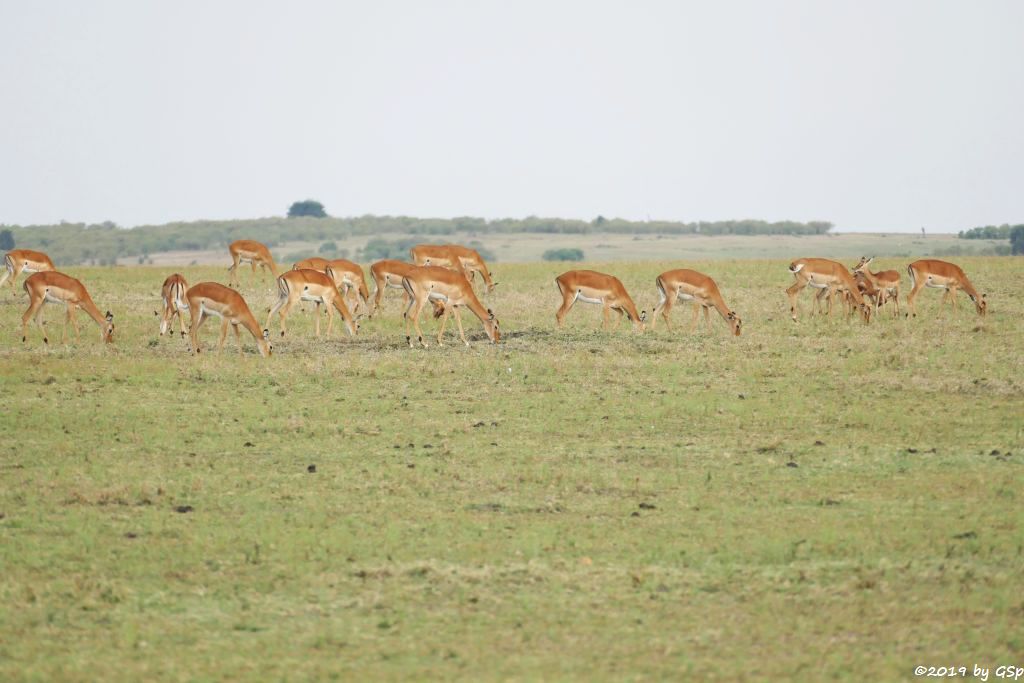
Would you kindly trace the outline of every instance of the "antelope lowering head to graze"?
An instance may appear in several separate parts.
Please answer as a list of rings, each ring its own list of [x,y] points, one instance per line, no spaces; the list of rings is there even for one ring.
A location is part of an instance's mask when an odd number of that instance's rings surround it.
[[[437,340],[438,345],[443,345],[443,336],[449,314],[454,311],[460,337],[463,343],[468,346],[461,319],[460,309],[464,306],[479,318],[491,343],[498,343],[500,339],[499,321],[495,317],[492,311],[481,304],[468,280],[463,274],[447,268],[435,266],[422,266],[410,271],[404,276],[402,282],[410,301],[404,314],[406,323],[407,341],[413,348],[410,330],[410,322],[414,326],[419,342],[423,347],[427,346],[418,320],[424,306],[428,301],[435,302],[435,317],[441,317],[441,325]]]
[[[375,284],[375,294],[372,309],[369,314],[371,317],[377,313],[381,305],[384,293],[387,288],[401,289],[403,293],[403,300],[402,311],[407,310],[410,304],[410,298],[402,282],[405,276],[414,271],[418,266],[401,261],[388,259],[375,262],[370,267],[370,272]],[[432,300],[435,316],[439,316],[443,311],[443,304],[436,300]]]
[[[852,271],[855,277],[859,276],[869,281],[873,287],[879,291],[879,295],[876,299],[876,312],[880,306],[891,300],[894,306],[894,317],[899,315],[899,298],[900,276],[896,270],[888,270],[877,272],[871,272],[869,267],[875,257],[862,257]]]
[[[286,331],[285,320],[292,307],[300,300],[314,302],[318,309],[321,304],[325,304],[328,320],[327,334],[329,338],[333,327],[334,309],[340,313],[351,337],[357,333],[358,327],[344,301],[343,296],[337,287],[330,266],[326,273],[310,269],[291,270],[278,277],[277,282],[279,293],[278,301],[269,312],[266,327],[269,328],[272,316],[279,311],[280,317],[280,333],[283,338]],[[316,314],[316,336],[320,337],[320,319],[318,310]]]
[[[478,272],[484,280],[488,293],[492,292],[498,283],[494,282],[486,264],[480,255],[478,251],[461,245],[453,244],[445,245],[419,245],[410,249],[410,254],[415,264],[420,266],[427,265],[441,266],[463,271],[466,277],[472,282],[474,278],[474,274]]]
[[[15,282],[18,275],[22,272],[30,273],[55,271],[55,267],[48,255],[42,252],[23,249],[16,249],[6,253],[4,259],[4,270],[0,278],[0,286],[10,278],[11,291],[15,293]]]
[[[182,275],[176,273],[169,276],[162,285],[161,294],[163,302],[163,310],[160,322],[160,333],[161,337],[171,329],[174,317],[177,316],[182,338],[186,333],[182,310],[187,310],[188,305],[185,299],[185,295],[188,289],[188,283]]]
[[[265,245],[259,242],[250,240],[236,240],[229,245],[229,250],[234,264],[228,268],[229,274],[229,285],[241,286],[238,275],[238,266],[242,263],[249,263],[255,276],[257,265],[270,270],[275,278],[279,275],[278,270],[270,251]]]
[[[691,333],[696,330],[700,309],[704,310],[704,317],[709,329],[711,329],[709,309],[714,307],[729,326],[735,336],[741,336],[742,320],[727,307],[717,285],[713,279],[701,273],[686,268],[664,272],[656,278],[656,284],[659,294],[659,302],[653,311],[651,329],[654,330],[659,313],[664,317],[665,323],[671,330],[669,316],[673,303],[677,300],[694,302]]]
[[[842,289],[846,290],[860,312],[865,323],[870,321],[871,308],[866,304],[853,277],[844,265],[832,260],[817,258],[803,258],[790,263],[789,270],[794,276],[796,282],[786,290],[790,302],[791,314],[794,321],[797,321],[798,295],[808,284],[815,289],[828,289],[829,315],[832,316],[833,299],[836,292]]]
[[[30,305],[22,317],[22,342],[27,340],[27,327],[29,320],[33,320],[42,331],[44,344],[49,341],[39,319],[43,305],[48,302],[65,304],[66,312],[62,334],[62,344],[67,338],[67,322],[71,323],[75,333],[76,342],[79,338],[79,330],[75,316],[76,309],[81,308],[95,321],[100,328],[102,342],[111,343],[114,330],[113,315],[108,311],[105,315],[101,314],[81,282],[65,274],[54,271],[44,271],[32,274],[24,281],[23,287],[30,300]]]
[[[269,341],[269,330],[265,328],[261,331],[256,320],[242,296],[236,291],[219,283],[209,282],[201,282],[188,289],[185,296],[191,319],[189,335],[192,354],[197,354],[201,352],[198,335],[200,328],[210,316],[216,316],[222,319],[221,330],[217,348],[219,353],[223,348],[230,325],[234,330],[241,356],[243,352],[239,327],[243,326],[254,337],[261,356],[268,357],[272,354],[272,346]]]
[[[577,300],[587,303],[603,305],[603,328],[607,329],[612,311],[617,311],[620,315],[616,320],[613,329],[617,329],[623,317],[628,318],[633,324],[636,332],[643,332],[645,328],[646,311],[638,313],[634,302],[618,278],[603,273],[587,270],[573,270],[556,277],[556,284],[562,296],[563,301],[556,313],[556,320],[559,327],[563,326],[564,318]]]
[[[369,294],[362,268],[357,263],[344,259],[327,260],[319,257],[314,257],[297,262],[293,266],[293,270],[309,269],[327,273],[329,268],[333,273],[335,283],[345,296],[353,314],[358,314],[361,306],[365,313],[369,313]]]
[[[962,269],[957,265],[939,260],[927,259],[916,261],[908,266],[908,271],[912,284],[912,289],[907,298],[907,303],[911,313],[916,317],[916,311],[915,300],[919,292],[924,287],[945,289],[942,304],[950,302],[955,311],[958,307],[956,295],[958,290],[963,290],[976,306],[977,313],[984,317],[987,313],[986,294],[979,294]]]

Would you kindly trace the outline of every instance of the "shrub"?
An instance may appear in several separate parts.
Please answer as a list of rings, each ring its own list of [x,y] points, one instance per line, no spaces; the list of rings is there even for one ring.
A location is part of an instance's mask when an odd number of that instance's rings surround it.
[[[548,250],[543,253],[542,258],[546,261],[582,261],[584,257],[584,253],[581,249],[575,248],[561,248]]]

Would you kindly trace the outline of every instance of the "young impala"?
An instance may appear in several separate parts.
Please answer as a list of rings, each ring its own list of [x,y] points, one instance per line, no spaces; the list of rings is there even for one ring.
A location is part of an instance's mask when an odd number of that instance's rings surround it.
[[[946,290],[941,303],[950,302],[954,310],[958,308],[956,293],[961,289],[966,293],[975,305],[979,315],[985,316],[987,312],[986,294],[979,294],[960,267],[954,264],[938,260],[919,260],[909,265],[908,270],[912,284],[912,289],[907,298],[907,304],[912,314],[916,317],[915,300],[922,287],[938,288]]]
[[[353,314],[358,313],[361,305],[364,311],[369,311],[369,293],[361,266],[349,260],[341,259],[328,260],[317,257],[312,257],[298,262],[293,265],[293,270],[310,269],[326,273],[329,267],[332,270],[336,285],[351,302],[351,310]]]
[[[5,271],[0,278],[0,286],[10,278],[11,293],[15,292],[15,282],[18,275],[22,272],[30,273],[56,271],[51,259],[45,253],[24,249],[9,251],[4,258]]]
[[[269,249],[262,243],[250,240],[236,240],[229,245],[229,250],[234,264],[228,268],[229,274],[229,285],[240,286],[238,267],[241,263],[249,263],[255,276],[257,265],[270,270],[275,278],[279,275],[278,270]]]
[[[406,323],[407,341],[413,348],[410,330],[410,320],[415,329],[419,343],[427,348],[419,322],[419,317],[423,308],[428,301],[435,302],[435,317],[441,317],[441,325],[437,340],[439,345],[443,345],[443,336],[449,315],[454,310],[460,337],[463,343],[468,346],[461,319],[460,307],[465,306],[479,318],[490,341],[496,344],[500,339],[499,322],[490,309],[485,309],[476,296],[471,285],[463,274],[443,267],[433,266],[422,266],[410,271],[403,277],[402,282],[410,301],[404,314]]]
[[[291,270],[281,275],[277,280],[279,299],[269,312],[266,327],[269,328],[272,316],[279,311],[281,328],[280,335],[284,336],[286,331],[285,320],[292,307],[300,300],[313,302],[317,304],[316,323],[316,336],[320,337],[320,328],[319,305],[325,304],[328,320],[327,334],[330,338],[334,320],[334,309],[341,314],[350,336],[354,336],[358,329],[340,291],[337,287],[332,269],[328,266],[327,274],[311,269]]]
[[[33,320],[43,333],[43,341],[48,344],[48,338],[39,320],[39,316],[45,303],[63,303],[66,307],[66,313],[62,335],[62,344],[67,338],[67,322],[71,323],[75,333],[76,342],[79,338],[79,330],[75,316],[76,308],[82,308],[100,327],[102,342],[111,343],[114,329],[113,316],[109,311],[104,316],[95,305],[82,283],[76,279],[56,271],[44,271],[32,274],[24,282],[23,287],[30,299],[30,305],[22,317],[22,342],[27,340],[27,327],[29,320]]]
[[[798,297],[800,292],[809,285],[814,288],[828,290],[829,312],[830,318],[832,314],[833,299],[836,292],[845,289],[860,312],[865,323],[869,322],[871,309],[865,302],[851,273],[840,263],[826,259],[816,258],[805,258],[794,261],[789,268],[796,281],[786,291],[790,301],[791,314],[794,321],[797,321]]]
[[[163,283],[161,293],[164,306],[160,322],[160,336],[170,331],[173,335],[172,327],[173,319],[177,315],[181,337],[185,337],[186,333],[182,310],[187,310],[187,304],[185,300],[185,295],[188,289],[188,283],[182,275],[176,273],[169,276]]]
[[[589,270],[573,270],[556,277],[556,284],[562,296],[563,301],[556,313],[557,326],[561,327],[568,312],[578,300],[586,303],[603,305],[603,319],[602,328],[607,329],[612,311],[617,311],[621,315],[616,319],[613,329],[617,329],[624,316],[632,322],[636,331],[641,332],[645,331],[646,310],[638,314],[634,302],[619,279],[613,276]]]
[[[717,285],[713,279],[701,273],[687,269],[667,271],[655,278],[660,300],[653,312],[651,330],[655,329],[657,319],[660,312],[670,330],[669,314],[674,302],[678,300],[694,302],[691,333],[696,330],[700,309],[704,310],[704,317],[709,329],[711,329],[709,309],[714,307],[729,326],[736,337],[741,335],[742,320],[727,307]]]
[[[409,250],[415,265],[428,265],[441,266],[463,271],[466,277],[472,282],[475,273],[479,272],[485,283],[489,294],[498,285],[492,279],[492,275],[478,251],[457,244],[445,245],[418,245]]]
[[[855,277],[859,275],[871,283],[874,288],[880,291],[876,299],[876,313],[879,307],[892,300],[894,307],[894,318],[899,316],[899,297],[900,275],[896,270],[889,270],[877,272],[871,272],[869,268],[874,258],[862,257],[852,272]]]
[[[256,320],[242,296],[236,291],[219,283],[209,282],[201,282],[188,289],[185,296],[191,319],[189,335],[192,355],[200,353],[198,332],[205,321],[213,315],[222,319],[221,330],[217,348],[218,352],[222,351],[226,338],[229,325],[234,329],[240,355],[243,354],[239,325],[245,327],[256,341],[260,354],[265,357],[269,357],[273,351],[269,339],[269,330],[264,328],[261,332]]]

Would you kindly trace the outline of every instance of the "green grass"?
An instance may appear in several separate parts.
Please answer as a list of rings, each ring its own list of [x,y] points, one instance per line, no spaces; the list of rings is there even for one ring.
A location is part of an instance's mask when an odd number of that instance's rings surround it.
[[[782,261],[593,264],[620,276],[643,308],[652,309],[656,274],[684,264],[711,273],[744,321],[744,337],[730,338],[717,317],[715,333],[689,334],[687,307],[677,307],[673,333],[601,332],[599,308],[577,304],[562,331],[554,328],[557,264],[500,267],[500,287],[485,301],[500,317],[505,340],[489,346],[475,318],[465,320],[473,346],[405,347],[396,292],[355,339],[313,340],[311,315],[297,314],[267,361],[248,338],[240,359],[230,336],[225,354],[190,357],[179,339],[158,338],[155,311],[166,268],[73,269],[117,324],[115,345],[102,347],[97,327],[83,317],[81,342],[44,348],[37,329],[19,343],[24,297],[0,296],[0,680],[458,679],[911,679],[914,665],[1020,663],[1024,649],[1022,486],[1024,391],[1024,271],[1014,258],[960,260],[991,303],[983,322],[963,296],[959,313],[938,317],[938,292],[924,291],[917,320],[881,318],[867,326],[840,318],[789,320],[784,288],[792,281]],[[246,270],[242,289],[262,320],[271,302],[269,277],[256,286]],[[189,268],[188,280],[225,279],[224,268]],[[60,310],[46,306],[51,338],[59,338]],[[904,267],[905,262],[879,259],[876,268]],[[207,349],[216,341],[212,324],[204,330]]]

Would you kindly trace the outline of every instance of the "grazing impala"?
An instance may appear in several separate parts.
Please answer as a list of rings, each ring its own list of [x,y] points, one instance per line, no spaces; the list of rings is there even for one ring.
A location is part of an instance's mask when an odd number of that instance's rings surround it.
[[[229,245],[229,250],[234,264],[228,268],[229,274],[229,285],[241,286],[238,275],[238,265],[248,262],[251,266],[255,276],[257,265],[263,268],[269,268],[275,278],[279,275],[278,270],[269,249],[262,243],[250,240],[236,240]]]
[[[493,280],[485,262],[477,251],[464,246],[453,244],[446,245],[418,245],[409,250],[415,265],[428,265],[441,266],[463,271],[468,279],[472,282],[475,273],[479,272],[486,285],[488,294],[498,285]]]
[[[656,278],[656,285],[658,289],[660,300],[653,312],[651,330],[655,329],[659,311],[670,331],[669,313],[675,300],[694,301],[691,333],[696,329],[700,309],[704,310],[704,317],[709,329],[711,329],[709,309],[714,307],[730,327],[735,336],[741,335],[742,320],[727,307],[717,285],[713,279],[701,273],[687,269],[667,271]]]
[[[216,316],[222,319],[221,331],[217,348],[218,352],[222,351],[226,338],[229,325],[234,329],[240,355],[243,354],[239,325],[245,327],[255,339],[260,353],[263,357],[269,357],[273,351],[269,339],[269,330],[265,328],[261,331],[255,318],[241,295],[233,289],[215,282],[201,282],[188,289],[185,295],[191,319],[190,330],[190,342],[193,355],[200,353],[198,333],[204,322],[211,316]]]
[[[957,291],[961,289],[966,293],[975,305],[979,315],[985,316],[987,312],[986,294],[979,295],[976,289],[959,266],[939,260],[919,260],[909,265],[908,270],[912,284],[912,289],[907,298],[907,304],[912,314],[916,317],[915,300],[919,292],[923,287],[940,288],[945,290],[942,303],[950,301],[955,311],[957,307]]]
[[[341,259],[328,260],[318,257],[314,257],[297,262],[293,266],[293,270],[310,269],[326,273],[331,268],[336,286],[353,302],[351,310],[353,314],[357,314],[361,305],[365,311],[369,311],[369,293],[361,266],[349,260]]]
[[[171,330],[174,316],[178,317],[180,333],[183,338],[186,334],[182,310],[188,307],[185,297],[188,287],[188,283],[182,275],[175,273],[168,277],[164,282],[162,286],[161,294],[164,305],[160,323],[160,336]]]
[[[465,306],[479,318],[490,341],[496,344],[500,339],[499,322],[490,309],[485,309],[475,294],[467,278],[462,274],[444,267],[432,266],[415,267],[403,277],[402,282],[410,301],[404,314],[406,322],[407,342],[413,347],[410,331],[410,321],[415,328],[419,342],[423,347],[427,347],[419,322],[419,317],[424,306],[428,301],[436,302],[434,315],[441,318],[441,326],[437,341],[439,345],[443,345],[443,336],[449,315],[454,310],[460,337],[463,343],[468,346],[461,319],[460,307]]]
[[[8,251],[4,259],[5,271],[0,278],[0,286],[10,278],[10,286],[13,293],[15,290],[15,282],[18,275],[22,272],[30,273],[56,271],[51,259],[45,253],[24,249]]]
[[[333,327],[335,309],[341,314],[350,336],[354,336],[358,329],[340,291],[335,284],[332,269],[328,266],[327,274],[311,269],[290,270],[277,278],[279,300],[269,312],[266,327],[269,328],[272,315],[279,312],[281,329],[280,333],[283,337],[286,331],[285,320],[292,307],[300,300],[315,302],[318,309],[316,316],[316,336],[320,337],[319,305],[325,304],[328,320],[327,334],[329,338]]]
[[[840,263],[826,259],[816,258],[804,258],[792,262],[789,268],[796,281],[786,291],[790,301],[792,320],[797,321],[798,294],[807,286],[819,289],[827,289],[829,304],[828,311],[831,318],[834,294],[838,291],[845,289],[860,312],[865,323],[869,322],[871,309],[864,301],[856,282],[847,268]]]
[[[103,316],[80,281],[64,274],[54,271],[45,271],[32,274],[24,282],[23,287],[30,299],[30,305],[22,317],[22,341],[25,342],[27,337],[27,327],[29,320],[34,320],[43,333],[43,341],[48,344],[48,339],[39,319],[43,305],[49,302],[66,304],[66,313],[62,336],[62,342],[67,340],[67,322],[71,323],[75,333],[76,342],[79,338],[79,330],[75,316],[76,309],[81,308],[100,326],[102,342],[111,343],[114,329],[113,316],[109,311]]]
[[[637,313],[636,306],[619,279],[613,276],[589,270],[573,270],[562,274],[555,280],[564,301],[556,313],[556,320],[559,327],[563,325],[564,318],[577,300],[587,303],[603,305],[603,328],[608,328],[611,310],[620,313],[620,317],[616,318],[614,329],[618,327],[623,317],[629,318],[637,332],[643,332],[645,328],[646,312]]]

